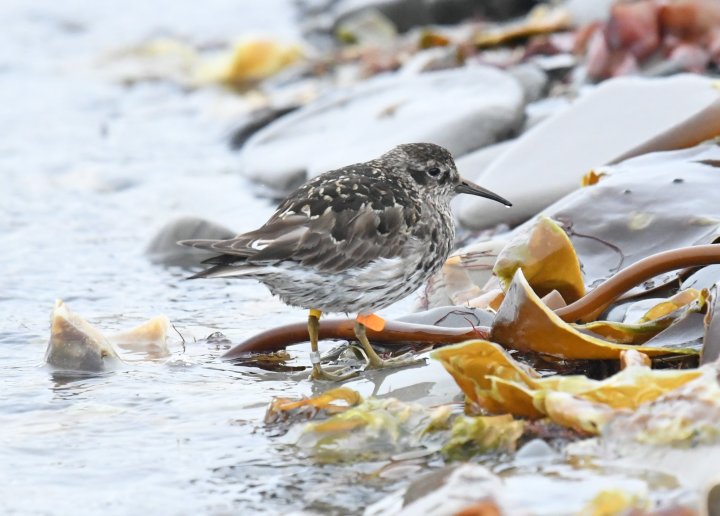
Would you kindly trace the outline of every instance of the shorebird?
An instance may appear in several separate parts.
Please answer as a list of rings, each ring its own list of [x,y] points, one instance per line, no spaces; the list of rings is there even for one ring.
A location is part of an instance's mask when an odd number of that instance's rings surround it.
[[[381,330],[382,320],[373,313],[411,294],[442,266],[453,246],[455,229],[449,201],[457,194],[464,193],[485,197],[509,206],[510,202],[494,193],[460,177],[450,151],[429,142],[399,145],[376,159],[327,172],[305,183],[283,200],[268,221],[260,228],[227,240],[187,240],[180,244],[217,252],[217,256],[203,262],[214,265],[191,278],[243,278],[259,280],[288,305],[309,309],[308,332],[311,345],[312,378],[317,379],[342,380],[355,374],[340,375],[322,369],[318,349],[319,320],[323,312],[357,313],[354,331],[366,356],[368,368],[405,366],[415,361],[402,358],[383,360],[374,351],[366,336],[366,325]]]

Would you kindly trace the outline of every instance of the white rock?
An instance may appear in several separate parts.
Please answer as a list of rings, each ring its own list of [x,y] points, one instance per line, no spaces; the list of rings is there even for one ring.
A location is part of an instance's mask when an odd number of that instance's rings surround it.
[[[466,507],[485,500],[492,504],[494,495],[502,490],[502,480],[484,466],[477,464],[465,464],[455,467],[447,467],[416,479],[406,490],[404,496],[393,495],[365,508],[364,516],[410,515],[414,516],[429,515],[439,516],[456,514]]]
[[[538,65],[531,63],[522,63],[506,70],[520,82],[524,92],[525,98],[527,102],[533,102],[538,100],[545,96],[548,86],[549,80],[547,75]]]
[[[515,456],[516,463],[523,463],[524,465],[528,465],[539,462],[547,463],[559,457],[558,453],[550,447],[550,445],[543,440],[538,438],[535,438],[524,445],[518,450]]]
[[[459,217],[462,224],[475,229],[491,226],[503,222],[511,224],[520,223],[579,186],[582,176],[593,167],[600,166],[696,113],[717,99],[720,93],[707,78],[691,75],[682,75],[664,79],[619,78],[607,81],[566,110],[538,125],[517,139],[516,143],[496,160],[477,178],[468,178],[507,198],[514,204],[510,211],[481,199],[467,197],[460,202]]]
[[[456,165],[460,175],[467,178],[476,177],[480,177],[490,164],[494,161],[504,152],[511,148],[515,140],[509,140],[485,147],[469,153],[456,160]],[[463,198],[463,196],[459,196],[452,200],[457,201]]]
[[[249,139],[241,153],[242,173],[251,179],[284,191],[320,173],[354,163],[377,157],[398,144],[414,142],[432,142],[446,147],[457,157],[505,138],[522,123],[524,102],[522,88],[511,75],[493,68],[477,66],[445,71],[431,72],[412,77],[393,75],[379,77],[321,99],[265,127]]]
[[[596,21],[603,21],[609,18],[611,7],[618,0],[568,0],[565,5],[570,14],[572,21],[575,26],[581,26]]]

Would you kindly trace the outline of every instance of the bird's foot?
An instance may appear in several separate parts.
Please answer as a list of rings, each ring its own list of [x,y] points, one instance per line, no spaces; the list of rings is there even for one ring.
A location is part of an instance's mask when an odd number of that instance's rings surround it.
[[[424,358],[418,358],[413,353],[409,352],[398,356],[386,359],[382,359],[376,354],[367,357],[367,364],[365,368],[366,370],[371,369],[377,369],[398,368],[414,366],[425,365],[426,361]]]
[[[321,380],[339,382],[347,380],[358,376],[359,372],[350,368],[345,367],[341,368],[336,372],[331,372],[324,369],[318,364],[314,364],[311,373],[310,378],[314,380]]]

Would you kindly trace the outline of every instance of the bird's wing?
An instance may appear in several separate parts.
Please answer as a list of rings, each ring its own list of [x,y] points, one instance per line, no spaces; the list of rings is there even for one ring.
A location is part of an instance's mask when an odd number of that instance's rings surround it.
[[[306,231],[295,238],[273,243],[248,260],[255,263],[266,260],[291,260],[321,272],[337,272],[352,267],[361,267],[379,258],[392,258],[402,255],[410,235],[407,226],[403,207],[397,206],[380,209],[365,206],[358,210],[330,211],[308,222]]]
[[[336,272],[352,267],[361,267],[377,259],[401,256],[410,238],[410,229],[420,216],[419,202],[411,197],[404,185],[390,185],[371,168],[361,164],[331,172],[305,184],[282,203],[273,216],[263,227],[229,240],[185,244],[217,252],[221,255],[206,262],[216,264],[228,264],[243,261],[249,265],[293,261],[321,272]]]

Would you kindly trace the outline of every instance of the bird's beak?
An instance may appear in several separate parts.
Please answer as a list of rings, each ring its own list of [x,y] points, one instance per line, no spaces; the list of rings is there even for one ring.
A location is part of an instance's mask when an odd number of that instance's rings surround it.
[[[513,205],[510,202],[502,197],[468,180],[461,178],[460,183],[455,188],[455,192],[469,194],[488,198],[503,204],[509,207]]]

